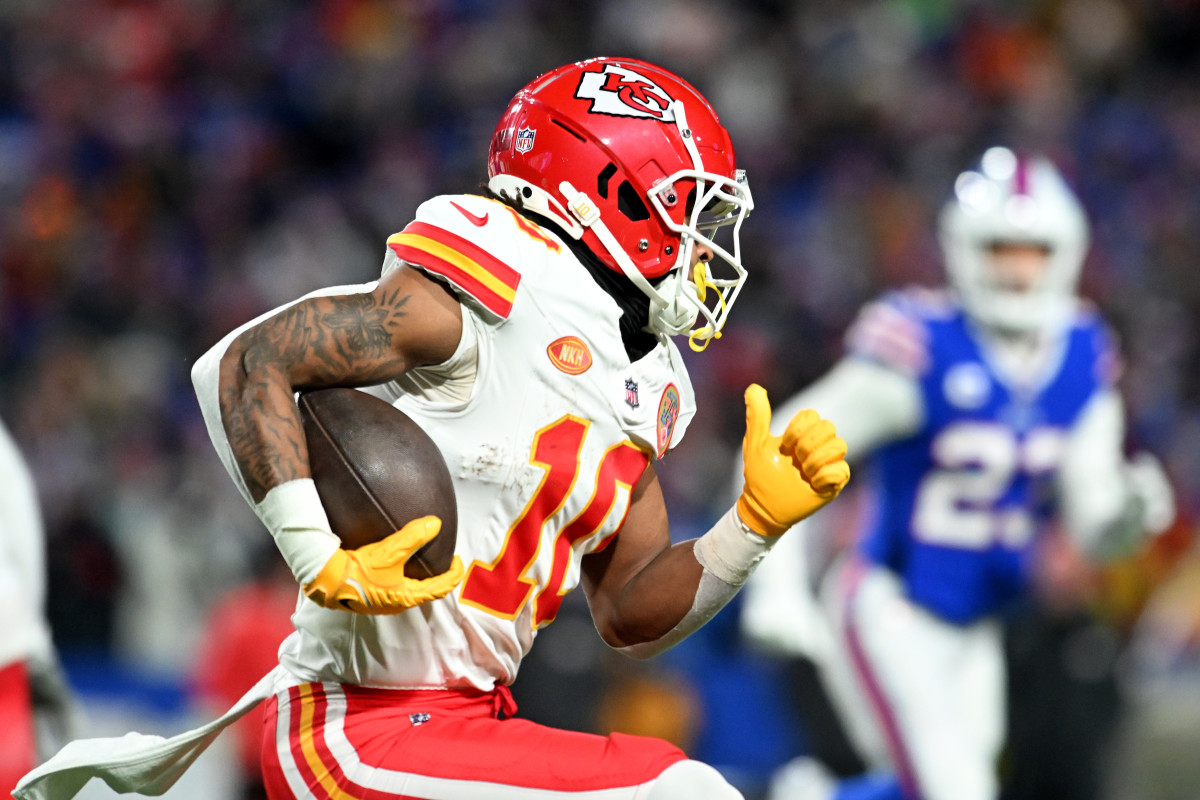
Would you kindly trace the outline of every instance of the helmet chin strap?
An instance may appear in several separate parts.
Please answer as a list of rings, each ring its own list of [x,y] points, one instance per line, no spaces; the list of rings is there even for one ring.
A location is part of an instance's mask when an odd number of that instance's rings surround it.
[[[676,336],[685,333],[692,327],[699,312],[680,303],[687,296],[678,291],[678,282],[682,280],[679,268],[674,269],[664,277],[662,285],[675,290],[664,296],[637,269],[611,232],[600,218],[600,211],[586,193],[578,191],[568,181],[559,184],[559,190],[568,201],[568,209],[581,226],[592,231],[616,262],[622,271],[650,300],[650,328]]]
[[[490,178],[488,182],[489,189],[499,196],[511,198],[514,202],[519,200],[529,210],[547,217],[562,227],[565,232],[576,240],[580,239],[585,228],[549,193],[521,178],[505,174],[499,174]]]
[[[691,330],[700,314],[700,300],[692,298],[680,285],[688,280],[681,267],[690,248],[681,238],[681,251],[676,266],[659,282],[664,292],[653,287],[637,268],[603,221],[598,207],[587,194],[578,190],[566,180],[559,184],[559,190],[567,202],[567,210],[582,229],[591,229],[622,271],[650,300],[649,326],[652,331],[676,335],[691,333],[693,338],[710,339],[713,335],[709,327]],[[703,171],[703,163],[687,123],[684,102],[675,99],[671,107],[673,119],[696,171]]]
[[[569,205],[565,209],[552,195],[522,179],[508,175],[495,175],[488,181],[489,188],[499,195],[523,199],[527,209],[544,215],[560,224],[565,232],[578,241],[586,229],[592,230],[622,271],[650,300],[650,326],[653,331],[676,335],[689,332],[699,312],[686,304],[686,296],[678,291],[678,284],[682,279],[680,270],[675,269],[663,279],[663,285],[669,289],[665,294],[660,292],[641,274],[607,227],[601,220],[599,210],[586,193],[578,191],[568,182],[561,183],[559,188]]]

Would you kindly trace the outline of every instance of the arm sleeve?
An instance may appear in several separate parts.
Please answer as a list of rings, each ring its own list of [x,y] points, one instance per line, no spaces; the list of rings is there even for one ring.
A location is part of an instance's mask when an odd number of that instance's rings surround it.
[[[812,535],[824,535],[820,521],[810,517],[782,536],[770,554],[750,577],[743,590],[739,624],[742,634],[758,647],[768,652],[783,655],[806,656],[818,661],[833,648],[833,634],[820,610],[813,588],[807,546]]]
[[[1063,515],[1068,531],[1077,544],[1091,557],[1103,557],[1145,534],[1145,510],[1130,482],[1123,448],[1125,435],[1123,402],[1116,389],[1106,389],[1091,399],[1068,437],[1065,445],[1059,478]]]
[[[672,630],[655,640],[627,646],[617,649],[623,654],[636,659],[644,659],[660,654],[692,634],[719,612],[737,593],[780,537],[763,536],[749,529],[740,519],[735,508],[730,508],[710,530],[696,540],[693,546],[694,556],[702,568],[702,574],[690,609]]]
[[[795,414],[809,407],[834,423],[838,434],[846,441],[849,461],[860,459],[881,445],[914,434],[924,421],[924,408],[919,386],[914,378],[878,363],[861,358],[849,357],[839,362],[830,372],[778,407],[772,416],[772,433],[781,434]]]
[[[865,358],[847,357],[816,382],[778,407],[772,415],[772,431],[778,436],[797,412],[810,407],[834,423],[839,435],[846,441],[849,461],[862,459],[879,446],[917,432],[924,419],[923,399],[914,377]],[[832,535],[822,523],[821,513],[800,522],[781,537],[773,552],[750,577],[745,586],[740,624],[743,633],[757,645],[769,651],[818,658],[832,647],[831,634],[818,609],[812,589],[807,549],[813,538]],[[735,460],[733,495],[739,494],[743,483],[740,453]]]

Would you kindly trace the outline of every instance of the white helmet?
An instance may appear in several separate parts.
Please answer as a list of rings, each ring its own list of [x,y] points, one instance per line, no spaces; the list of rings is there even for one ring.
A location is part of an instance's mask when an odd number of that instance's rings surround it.
[[[1060,327],[1070,314],[1089,240],[1087,220],[1080,203],[1051,162],[1042,156],[1020,156],[1005,147],[992,147],[984,153],[978,169],[964,172],[956,179],[953,196],[940,215],[940,239],[949,279],[961,296],[966,311],[985,326],[1020,332],[1051,331]],[[1035,285],[1026,292],[998,286],[989,271],[990,247],[999,244],[1032,244],[1047,248],[1047,265]]]

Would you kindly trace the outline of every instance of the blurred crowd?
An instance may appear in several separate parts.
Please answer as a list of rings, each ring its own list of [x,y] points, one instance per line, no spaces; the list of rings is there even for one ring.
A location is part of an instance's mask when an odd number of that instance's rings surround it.
[[[1185,521],[1200,511],[1200,213],[1200,6],[1191,0],[576,0],[7,0],[0,4],[0,412],[30,459],[41,494],[49,537],[50,618],[63,653],[104,653],[172,674],[190,670],[213,599],[251,577],[264,532],[235,492],[208,443],[188,379],[191,362],[225,332],[260,312],[318,286],[372,280],[381,265],[386,237],[405,225],[422,199],[446,191],[472,191],[485,177],[485,154],[495,121],[516,89],[545,69],[598,54],[645,58],[677,71],[707,94],[730,129],[757,203],[743,237],[752,274],[723,339],[699,356],[687,353],[702,410],[683,445],[660,471],[679,536],[702,531],[727,504],[728,470],[742,434],[742,389],[757,380],[780,400],[824,370],[840,352],[842,332],[861,303],[891,286],[941,281],[934,217],[956,173],[991,143],[1042,151],[1057,161],[1079,192],[1094,226],[1083,290],[1115,320],[1124,345],[1130,438],[1161,455],[1176,483]],[[1152,647],[1145,660],[1159,670],[1198,669],[1196,622],[1165,613],[1169,657]],[[1153,590],[1134,591],[1130,604],[1163,604]],[[1194,570],[1176,596],[1196,598]]]

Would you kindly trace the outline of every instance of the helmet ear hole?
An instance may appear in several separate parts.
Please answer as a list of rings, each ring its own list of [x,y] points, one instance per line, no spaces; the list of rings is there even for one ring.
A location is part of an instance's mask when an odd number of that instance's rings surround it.
[[[650,212],[636,190],[629,181],[623,181],[618,188],[618,209],[629,221],[638,222],[650,219]]]
[[[609,197],[609,183],[614,175],[617,173],[617,166],[610,162],[599,174],[597,182],[597,193],[601,198],[606,199]]]

